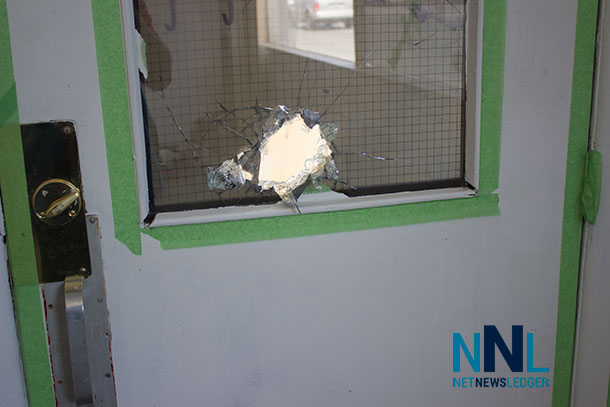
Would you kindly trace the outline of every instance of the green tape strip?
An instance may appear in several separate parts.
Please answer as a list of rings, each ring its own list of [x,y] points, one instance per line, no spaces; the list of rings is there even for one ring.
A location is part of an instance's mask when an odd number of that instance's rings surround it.
[[[144,229],[145,233],[160,241],[163,249],[172,249],[243,242],[257,240],[265,240],[334,233],[447,220],[479,216],[499,215],[498,196],[491,194],[486,196],[429,202],[425,202],[391,206],[356,210],[257,219],[238,221],[233,221]]]
[[[0,187],[3,198],[3,204],[5,216],[5,223],[7,234],[7,250],[9,258],[13,285],[18,286],[38,283],[38,275],[29,209],[30,205],[28,197],[20,128],[19,124],[6,124],[0,128]],[[10,121],[18,120],[16,111]]]
[[[11,87],[8,89],[0,99],[0,127],[9,122],[11,118],[17,112],[16,97],[16,89],[14,81]]]
[[[44,406],[55,406],[55,402],[47,343],[47,338],[38,284],[37,268],[30,220],[28,195],[27,190],[15,85],[14,81],[8,19],[5,0],[0,0],[0,93],[2,97],[0,109],[0,188],[3,198],[4,218],[7,236],[7,249],[12,281],[14,306],[29,406],[33,407]]]
[[[56,405],[51,372],[45,321],[41,306],[39,284],[14,287],[13,294],[17,324],[19,332],[21,353],[29,407],[50,407]]]
[[[585,167],[585,160],[588,144],[596,36],[598,0],[579,0],[577,14],[570,120],[563,217],[561,260],[559,281],[558,312],[555,353],[553,395],[552,402],[554,407],[569,406],[570,402],[577,302],[577,295],[583,209],[581,201],[583,190]]]
[[[505,38],[506,34],[506,0],[484,0],[482,59],[481,107],[480,140],[480,159],[479,194],[488,194],[498,189],[499,179],[501,139],[504,78]]]
[[[141,244],[138,199],[136,184],[130,113],[125,62],[120,0],[94,0],[92,4],[92,8],[102,108],[114,221],[115,237],[122,242],[135,254],[141,254]]]
[[[595,224],[600,205],[602,181],[602,157],[601,152],[595,150],[587,151],[586,160],[586,168],[584,185],[584,189],[582,197],[582,201],[584,210],[584,217],[586,221],[592,224]]]

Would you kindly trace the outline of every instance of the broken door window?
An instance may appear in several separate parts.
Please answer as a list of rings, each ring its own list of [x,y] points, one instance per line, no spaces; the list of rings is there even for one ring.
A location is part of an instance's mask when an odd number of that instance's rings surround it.
[[[140,75],[148,158],[151,207],[156,212],[266,203],[292,199],[309,185],[351,196],[464,186],[465,88],[465,40],[466,3],[462,0],[360,0],[326,1],[288,0],[135,0],[136,26],[146,43],[147,76]],[[298,123],[283,134],[297,144],[279,143],[276,132],[292,123]],[[280,171],[296,171],[286,177],[268,170],[284,157],[287,161]],[[287,165],[294,159],[300,160],[295,166]],[[298,137],[310,137],[309,143]]]

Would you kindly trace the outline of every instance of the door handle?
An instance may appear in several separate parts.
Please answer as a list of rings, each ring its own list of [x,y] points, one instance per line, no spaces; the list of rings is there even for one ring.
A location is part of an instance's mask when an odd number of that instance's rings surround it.
[[[66,322],[73,381],[74,391],[77,406],[93,406],[93,392],[91,382],[91,376],[89,366],[89,361],[83,297],[84,277],[79,275],[66,277],[64,281],[64,287]]]

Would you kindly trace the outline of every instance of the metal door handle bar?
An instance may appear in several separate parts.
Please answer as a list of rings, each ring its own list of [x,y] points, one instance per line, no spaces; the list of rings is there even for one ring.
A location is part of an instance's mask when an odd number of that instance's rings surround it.
[[[69,276],[65,278],[64,285],[66,320],[68,336],[73,380],[74,392],[77,406],[93,406],[93,394],[90,374],[84,311],[83,294],[84,279],[83,276]]]

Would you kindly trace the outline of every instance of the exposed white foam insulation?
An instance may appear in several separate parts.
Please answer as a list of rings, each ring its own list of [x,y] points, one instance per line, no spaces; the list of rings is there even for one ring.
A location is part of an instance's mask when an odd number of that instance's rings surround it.
[[[311,128],[307,126],[301,116],[297,115],[264,140],[260,148],[260,164],[258,176],[258,185],[264,190],[273,189],[284,202],[292,202],[292,192],[308,181],[309,177],[316,178],[325,171],[325,167],[332,159],[332,151],[329,144],[321,135],[320,128],[317,124]]]

